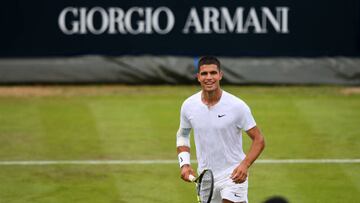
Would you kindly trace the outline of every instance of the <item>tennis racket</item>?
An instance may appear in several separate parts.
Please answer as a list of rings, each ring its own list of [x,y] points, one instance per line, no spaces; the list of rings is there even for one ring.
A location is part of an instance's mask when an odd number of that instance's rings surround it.
[[[207,169],[203,171],[197,178],[192,175],[189,175],[189,179],[190,181],[195,183],[196,184],[196,188],[197,194],[198,203],[210,203],[212,197],[214,185],[214,179],[212,171],[209,169]]]

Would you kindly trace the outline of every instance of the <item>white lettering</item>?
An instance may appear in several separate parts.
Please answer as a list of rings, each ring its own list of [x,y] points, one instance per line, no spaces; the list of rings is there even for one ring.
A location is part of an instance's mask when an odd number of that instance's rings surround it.
[[[104,33],[108,27],[109,21],[108,16],[106,12],[103,8],[99,7],[94,7],[88,12],[86,20],[87,23],[86,24],[90,32],[97,35]],[[97,11],[98,12],[100,13],[102,22],[101,23],[100,29],[97,29],[95,28],[93,19],[94,15]]]
[[[138,13],[139,17],[143,17],[144,15],[144,10],[138,7],[133,7],[129,9],[125,16],[125,23],[126,29],[130,32],[128,33],[135,34],[139,34],[143,32],[144,32],[145,27],[144,26],[144,22],[140,20],[138,21],[137,22],[137,29],[134,29],[132,26],[132,22],[131,24],[132,19],[132,15],[134,12]]]
[[[237,7],[233,18],[231,18],[228,10],[226,7],[222,7],[220,8],[221,12],[221,17],[222,15],[221,21],[222,33],[226,33],[228,29],[230,32],[234,32],[236,26],[236,33],[242,33],[243,31],[243,10],[245,10],[241,7]]]
[[[260,34],[269,32],[268,29],[271,28],[278,33],[289,33],[288,26],[288,15],[289,7],[276,7],[276,13],[271,9],[267,7],[263,7],[259,10],[257,10],[253,7],[249,8],[247,13],[243,7],[237,7],[233,15],[230,13],[227,7],[220,7],[219,9],[214,7],[203,7],[203,17],[199,16],[195,7],[192,7],[190,11],[182,32],[186,34],[192,32],[196,34],[208,34],[217,33],[221,34],[228,33],[253,33]]]
[[[202,26],[201,28],[201,23],[198,16],[196,9],[197,8],[192,7],[189,14],[182,32],[186,34],[190,32],[189,31],[190,27],[194,27],[195,29],[195,33],[202,33],[203,31]]]
[[[263,33],[258,17],[256,12],[255,8],[251,8],[248,15],[244,25],[244,33],[247,33],[249,28],[249,27],[253,26],[254,28],[255,33]]]
[[[118,32],[120,32],[122,34],[126,34],[126,30],[125,30],[123,21],[124,15],[124,11],[120,8],[110,8],[108,9],[109,13],[109,28],[108,33],[111,34],[115,34]],[[117,24],[117,29],[115,29],[115,25]]]
[[[203,33],[209,34],[213,32],[211,31],[213,30],[218,33],[219,31],[220,33],[219,23],[218,18],[219,20],[219,12],[216,8],[212,7],[207,7],[203,8],[203,10],[204,15],[203,17],[204,23],[204,28]],[[210,28],[210,24],[212,24],[212,28],[211,30]]]
[[[175,23],[175,18],[173,14],[170,9],[169,9],[165,7],[159,7],[161,8],[156,9],[153,15],[152,22],[154,29],[157,33],[162,34],[166,34],[171,31]],[[160,12],[165,12],[166,15],[168,20],[167,21],[167,26],[162,30],[159,25],[159,18]]]
[[[87,9],[85,8],[80,8],[80,34],[85,34],[87,33],[86,26],[87,25],[86,22],[86,15]]]
[[[167,7],[160,7],[156,8],[148,7],[132,7],[127,10],[117,7],[110,7],[106,9],[101,7],[85,8],[87,7],[66,7],[60,13],[58,19],[58,25],[60,30],[66,35],[81,34],[93,34],[98,35],[106,33],[109,34],[130,34],[134,35],[143,34],[158,34],[165,35],[172,31],[175,25],[176,20],[172,11]],[[265,7],[258,8],[252,7],[248,8],[240,7],[235,8],[231,13],[227,7],[203,7],[198,11],[195,7],[191,7],[181,33],[188,34],[211,34],[215,33],[220,34],[232,33],[241,34],[251,33],[260,34],[272,32],[281,33],[285,34],[289,33],[289,7],[277,7],[273,8]]]
[[[282,12],[282,33],[289,33],[288,24],[288,16],[289,8],[287,7],[283,7],[279,8],[276,9],[280,9]]]
[[[146,25],[145,29],[145,33],[147,34],[151,34],[153,33],[152,28],[152,13],[153,9],[151,8],[146,8],[145,11],[145,21],[146,19],[145,25]]]
[[[58,24],[61,30],[64,34],[71,35],[77,33],[79,30],[79,23],[75,21],[73,21],[71,22],[72,26],[72,28],[67,28],[66,25],[66,16],[70,11],[74,17],[77,17],[78,13],[78,11],[76,8],[70,7],[66,7],[68,8],[62,9],[64,10],[60,13],[58,21]]]
[[[280,13],[278,9],[277,10],[276,15],[276,19],[275,17],[272,13],[270,9],[265,7],[263,7],[262,10],[263,14],[262,16],[262,20],[263,32],[266,33],[267,33],[267,20],[269,20],[269,21],[272,25],[275,30],[275,31],[279,32],[281,31],[280,22],[281,21],[280,17]]]
[[[155,32],[157,34],[167,34],[172,30],[175,24],[175,19],[174,15],[170,9],[166,7],[162,7],[155,9],[148,7],[143,8],[139,7],[133,7],[126,11],[117,7],[111,7],[106,10],[101,7],[95,7],[88,10],[87,8],[83,7],[78,8],[74,7],[65,7],[60,13],[58,20],[58,25],[61,31],[66,35],[81,34],[85,34],[89,33],[99,35],[106,32],[109,34],[131,34],[135,35],[140,34],[151,34]],[[160,21],[167,23],[164,25],[160,25]]]

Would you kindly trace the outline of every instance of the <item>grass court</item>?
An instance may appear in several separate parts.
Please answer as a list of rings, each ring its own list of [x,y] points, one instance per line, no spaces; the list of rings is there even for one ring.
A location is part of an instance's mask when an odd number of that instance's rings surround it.
[[[9,203],[33,202],[40,203],[88,202],[101,203],[157,203],[161,202],[184,203],[196,203],[196,198],[193,184],[183,182],[180,178],[178,163],[152,164],[102,164],[96,165],[84,164],[24,165],[1,165],[5,161],[82,160],[177,160],[175,142],[175,136],[179,123],[179,110],[183,100],[200,89],[196,86],[136,86],[97,85],[93,86],[0,86],[0,202]],[[223,89],[245,100],[252,110],[254,116],[266,139],[266,147],[260,159],[264,160],[303,159],[360,159],[360,89],[352,87],[322,86],[318,87],[276,86],[269,87],[257,86],[223,86]],[[353,203],[360,202],[360,163],[256,163],[250,168],[249,203],[260,203],[275,195],[285,197],[290,203],[319,202],[342,202]],[[243,136],[245,149],[249,146],[249,137]],[[195,150],[192,149],[192,159],[195,159]]]

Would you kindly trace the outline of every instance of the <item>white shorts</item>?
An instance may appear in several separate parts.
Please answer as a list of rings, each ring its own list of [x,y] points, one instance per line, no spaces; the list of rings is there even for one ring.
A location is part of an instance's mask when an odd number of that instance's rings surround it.
[[[234,202],[248,202],[248,196],[247,198],[248,190],[248,180],[247,178],[245,182],[238,184],[234,183],[232,179],[230,178],[231,174],[227,173],[226,174],[219,177],[214,181],[214,188],[213,195],[211,203],[222,203],[222,199],[226,199],[231,201]]]

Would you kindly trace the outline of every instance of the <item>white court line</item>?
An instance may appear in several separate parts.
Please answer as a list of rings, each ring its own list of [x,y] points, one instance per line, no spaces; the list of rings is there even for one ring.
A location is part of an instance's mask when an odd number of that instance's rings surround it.
[[[316,164],[329,163],[333,164],[344,163],[360,163],[360,159],[263,159],[261,160],[257,160],[256,163],[267,164],[297,164],[295,163],[304,164]]]
[[[176,164],[179,162],[176,160],[29,160],[27,161],[0,161],[0,166],[10,165],[121,165],[142,164]],[[256,163],[261,164],[326,164],[353,164],[360,163],[360,159],[261,159],[256,161]],[[196,163],[196,160],[192,160],[193,163]]]

